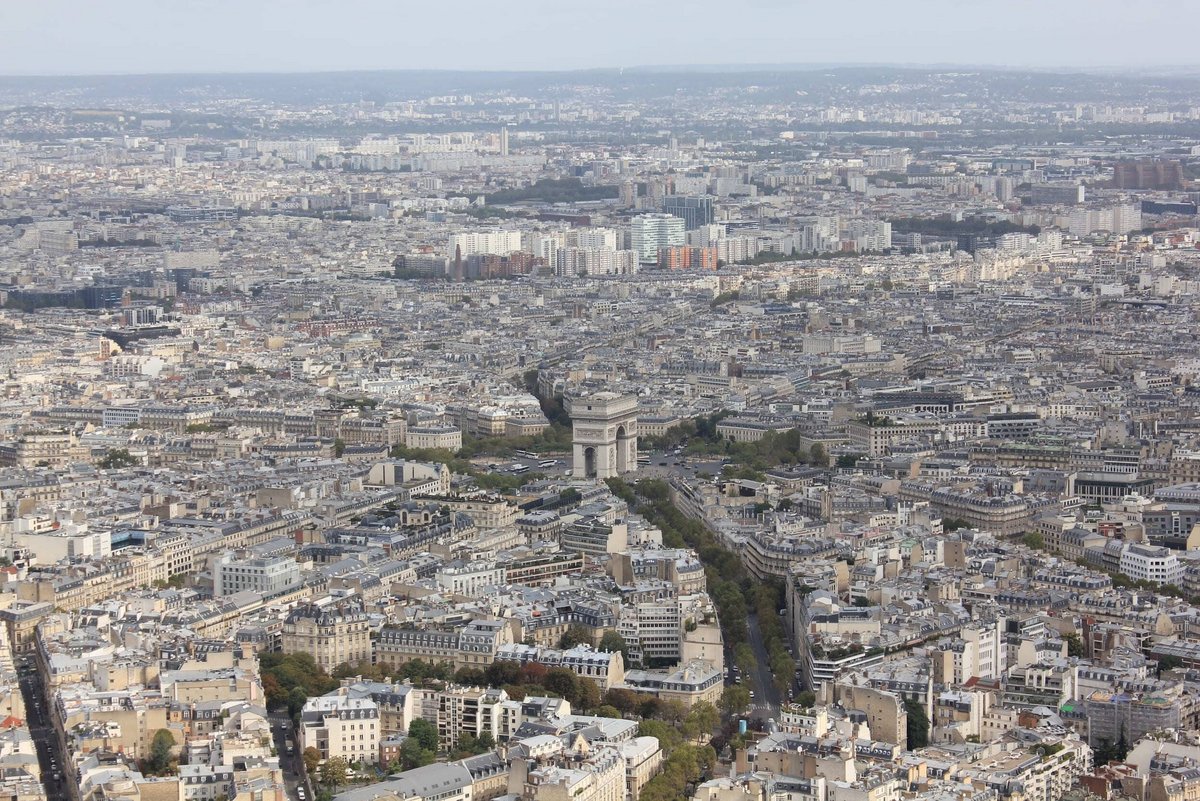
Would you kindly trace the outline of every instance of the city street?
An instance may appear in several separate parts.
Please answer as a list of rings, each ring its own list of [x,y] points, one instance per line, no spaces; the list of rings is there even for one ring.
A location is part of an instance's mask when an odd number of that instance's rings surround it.
[[[269,714],[273,740],[279,757],[279,761],[283,774],[288,799],[298,799],[297,790],[303,783],[303,763],[300,749],[292,730],[292,721],[285,711],[276,711]],[[289,738],[295,744],[292,755],[287,754],[286,743]],[[314,798],[310,786],[306,791],[308,801]]]
[[[782,700],[781,694],[775,685],[774,678],[769,666],[769,657],[763,641],[757,614],[751,613],[747,621],[749,643],[754,652],[757,664],[754,676],[754,684],[756,692],[755,703],[752,710],[752,717],[765,719],[772,718],[777,719]]]
[[[640,478],[669,478],[674,475],[679,475],[690,480],[701,474],[707,474],[711,476],[719,476],[726,460],[720,457],[675,455],[673,451],[656,451],[648,454],[650,463],[640,465],[636,475]]]
[[[17,666],[20,686],[28,720],[28,726],[35,744],[43,785],[49,798],[61,799],[70,797],[67,782],[63,774],[65,762],[60,751],[59,742],[46,707],[41,679],[30,657],[18,657]]]

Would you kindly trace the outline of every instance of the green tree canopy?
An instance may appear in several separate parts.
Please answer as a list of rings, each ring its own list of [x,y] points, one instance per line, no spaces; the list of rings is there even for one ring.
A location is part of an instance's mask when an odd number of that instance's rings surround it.
[[[311,775],[315,773],[320,763],[321,757],[320,751],[314,747],[310,746],[305,748],[302,754],[302,758],[306,773]]]
[[[628,656],[628,645],[623,637],[616,630],[606,630],[602,636],[598,647],[600,651],[619,652],[622,654],[623,658]]]
[[[333,756],[326,760],[320,767],[319,771],[321,783],[334,790],[339,786],[345,783],[347,779],[349,768],[347,760],[339,756]]]
[[[138,459],[132,456],[127,449],[109,449],[98,464],[101,469],[117,469],[138,464]]]
[[[638,708],[639,704],[638,694],[633,691],[623,688],[611,688],[604,695],[604,703],[611,706],[620,712],[621,715],[629,714]]]
[[[904,705],[907,716],[907,746],[909,750],[926,747],[929,743],[930,722],[924,705],[914,699],[905,699]]]
[[[714,705],[706,701],[696,702],[689,710],[688,717],[697,721],[703,732],[709,732],[717,727],[720,722],[720,716],[718,711]]]
[[[726,687],[722,694],[720,703],[722,711],[728,716],[732,717],[742,712],[749,706],[750,702],[749,689],[737,684]]]
[[[580,679],[574,672],[567,668],[555,667],[548,671],[543,685],[547,691],[565,699],[574,704],[578,697],[578,691]]]
[[[601,699],[600,691],[598,685],[590,679],[585,677],[579,677],[576,696],[573,706],[583,711],[593,710],[600,705]]]
[[[149,775],[161,776],[173,774],[175,770],[175,763],[172,754],[176,744],[174,735],[168,730],[164,728],[156,731],[152,739],[150,747],[150,754],[144,762],[144,772]]]
[[[662,721],[656,720],[643,720],[638,726],[638,736],[656,737],[665,756],[669,756],[675,749],[682,744],[682,737],[680,731],[674,727]]]
[[[403,770],[410,770],[417,767],[421,767],[433,763],[436,759],[436,752],[422,747],[420,741],[413,737],[409,737],[402,743],[400,751],[400,763]]]
[[[559,647],[563,649],[568,649],[581,644],[591,644],[592,640],[590,632],[584,626],[577,624],[570,624],[559,640]]]
[[[436,726],[423,718],[415,718],[410,724],[408,731],[409,738],[415,739],[423,749],[437,753],[439,745],[438,732]]]

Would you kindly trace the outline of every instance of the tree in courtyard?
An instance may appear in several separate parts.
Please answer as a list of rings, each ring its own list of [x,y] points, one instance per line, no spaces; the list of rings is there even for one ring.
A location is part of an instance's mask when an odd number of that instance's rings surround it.
[[[627,689],[621,688],[612,688],[607,691],[604,696],[604,702],[617,710],[622,715],[630,714],[639,707],[639,699],[637,693]]]
[[[658,720],[643,720],[638,726],[638,735],[654,737],[659,740],[659,745],[665,755],[669,755],[672,751],[682,743],[682,737],[680,731],[674,727]]]
[[[1030,549],[1039,550],[1044,550],[1046,546],[1043,536],[1037,532],[1030,532],[1025,534],[1022,540],[1023,544]]]
[[[544,680],[543,685],[547,691],[567,700],[575,704],[578,694],[579,678],[571,669],[560,667],[554,667],[549,670]]]
[[[924,706],[919,702],[912,699],[906,699],[904,705],[907,716],[907,748],[911,750],[926,747],[929,742],[929,736],[930,722]]]
[[[166,729],[158,729],[152,738],[149,757],[145,761],[145,773],[152,775],[166,775],[173,772],[174,764],[172,757],[172,751],[175,745],[175,739],[172,733]]]
[[[421,718],[416,718],[410,724],[408,731],[409,738],[415,739],[422,748],[437,754],[439,744],[438,733],[436,727],[428,721]]]
[[[612,652],[621,652],[623,659],[628,657],[628,646],[625,640],[619,633],[614,630],[607,630],[603,635],[599,644],[598,650]]]
[[[581,644],[591,644],[592,640],[590,634],[586,628],[578,624],[571,624],[560,638],[559,643],[559,648],[564,649],[568,649]]]
[[[321,783],[334,790],[340,785],[346,783],[349,769],[348,761],[344,757],[334,756],[328,759],[321,765],[319,770]]]
[[[418,740],[414,737],[409,737],[402,743],[400,751],[400,762],[402,770],[409,770],[433,763],[436,759],[436,752],[423,748]]]
[[[127,449],[109,449],[98,464],[101,469],[117,469],[138,464],[138,459],[130,454]]]
[[[719,725],[720,721],[720,716],[718,711],[714,705],[708,702],[702,701],[694,704],[689,711],[688,718],[696,721],[702,733],[709,733]]]
[[[578,682],[576,697],[574,702],[574,706],[581,710],[585,711],[594,709],[600,705],[601,699],[599,688],[596,683],[587,678],[581,677]]]

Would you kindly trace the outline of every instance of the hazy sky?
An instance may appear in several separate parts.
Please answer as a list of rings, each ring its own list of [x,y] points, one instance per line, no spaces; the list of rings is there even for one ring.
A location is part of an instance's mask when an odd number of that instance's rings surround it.
[[[1193,40],[1198,0],[693,0],[209,0],[0,0],[0,74],[291,71],[423,68],[452,69],[558,69],[676,64],[800,63],[953,63],[1022,66],[1128,66],[1197,64]]]

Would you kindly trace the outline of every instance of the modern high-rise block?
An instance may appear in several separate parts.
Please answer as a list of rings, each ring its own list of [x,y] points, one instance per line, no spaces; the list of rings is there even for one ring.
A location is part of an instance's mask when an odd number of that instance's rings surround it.
[[[855,243],[856,248],[860,251],[883,251],[892,247],[892,228],[891,223],[879,220],[855,219],[847,222],[847,238]]]
[[[458,248],[462,258],[477,254],[486,254],[505,255],[522,249],[521,232],[514,230],[495,229],[486,231],[474,231],[452,234],[448,239],[447,256],[453,260]]]
[[[1067,182],[1069,183],[1035,183],[1030,188],[1030,203],[1036,205],[1076,205],[1084,202],[1086,198],[1086,190],[1083,184],[1079,183]]]
[[[1156,159],[1144,159],[1133,161],[1120,161],[1113,165],[1114,175],[1113,184],[1116,188],[1129,189],[1146,189],[1169,190],[1182,188],[1185,178],[1183,168],[1179,161]]]
[[[706,195],[702,196],[671,195],[664,198],[663,207],[663,212],[683,219],[685,230],[693,230],[703,225],[707,225],[713,223],[714,215],[712,198]]]
[[[635,217],[631,223],[631,247],[638,255],[639,261],[644,264],[655,264],[658,260],[659,250],[685,245],[685,231],[683,219],[669,214],[648,214]]]
[[[718,269],[718,249],[714,247],[685,247],[665,248],[659,251],[659,267],[668,270],[707,270],[714,271]]]

